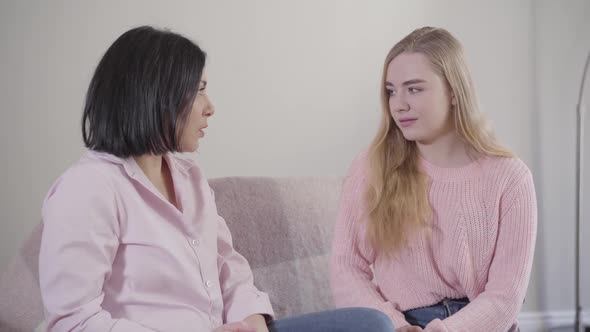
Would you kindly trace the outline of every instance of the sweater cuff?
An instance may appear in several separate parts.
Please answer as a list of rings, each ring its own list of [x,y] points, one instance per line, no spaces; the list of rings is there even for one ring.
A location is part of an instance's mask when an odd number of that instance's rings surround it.
[[[401,312],[397,311],[391,311],[389,310],[384,312],[390,317],[395,328],[398,329],[405,326],[409,326],[410,324],[406,321],[404,316]]]
[[[443,321],[439,319],[434,319],[436,320],[432,320],[425,328],[424,331],[427,332],[450,332],[447,328]]]

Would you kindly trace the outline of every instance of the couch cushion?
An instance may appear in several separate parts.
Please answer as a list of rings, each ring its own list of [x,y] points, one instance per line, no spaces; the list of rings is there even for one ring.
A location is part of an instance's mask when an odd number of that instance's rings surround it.
[[[38,224],[33,230],[23,245],[21,249],[3,272],[0,281],[0,331],[7,332],[33,331],[43,320],[43,309],[40,294],[40,289],[38,277],[38,258],[42,228],[42,224]]]
[[[331,293],[329,283],[329,257],[332,230],[336,215],[342,179],[329,177],[305,178],[232,177],[209,180],[214,191],[219,214],[224,217],[232,233],[235,248],[250,262],[253,272],[256,286],[269,294],[277,318],[333,308]]]

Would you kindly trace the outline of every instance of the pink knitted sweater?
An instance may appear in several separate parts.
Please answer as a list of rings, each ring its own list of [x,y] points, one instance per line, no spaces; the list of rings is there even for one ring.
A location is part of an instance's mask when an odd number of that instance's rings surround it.
[[[418,233],[409,241],[409,245],[391,260],[375,251],[366,239],[366,216],[363,197],[366,183],[366,152],[355,159],[345,180],[333,242],[331,276],[334,299],[337,307],[360,306],[379,309],[391,318],[396,328],[407,325],[402,312],[411,309],[432,305],[446,298],[469,298],[471,302],[464,309],[444,320],[433,320],[424,331],[495,331],[504,332],[515,329],[517,316],[523,303],[531,272],[537,228],[537,207],[532,175],[524,163],[517,158],[484,157],[464,167],[450,169],[438,167],[425,160],[421,161],[423,171],[430,177],[429,198],[433,211],[432,230],[429,240],[424,231]]]

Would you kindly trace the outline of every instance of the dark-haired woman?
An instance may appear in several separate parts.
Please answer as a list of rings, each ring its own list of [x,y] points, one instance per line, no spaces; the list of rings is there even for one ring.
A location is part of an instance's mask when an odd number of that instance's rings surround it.
[[[252,272],[245,258],[234,250],[229,230],[224,220],[217,214],[214,197],[205,177],[193,160],[179,156],[173,152],[195,152],[215,110],[206,92],[205,53],[195,44],[181,35],[148,27],[139,27],[126,32],[117,39],[100,60],[88,89],[82,123],[83,138],[88,151],[54,183],[43,204],[42,215],[44,225],[39,262],[40,283],[48,331],[234,331],[394,331],[386,315],[371,309],[346,309],[317,313],[274,321],[272,308],[267,295],[254,287]]]

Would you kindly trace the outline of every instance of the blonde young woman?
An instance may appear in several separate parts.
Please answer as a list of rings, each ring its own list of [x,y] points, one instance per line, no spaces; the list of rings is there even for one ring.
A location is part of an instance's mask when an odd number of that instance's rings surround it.
[[[355,159],[345,180],[333,245],[332,272],[332,286],[336,304],[341,307],[361,306],[379,309],[390,317],[398,331],[518,331],[516,320],[524,299],[531,271],[537,226],[536,200],[532,176],[526,165],[497,143],[485,127],[478,109],[475,92],[459,41],[444,29],[425,27],[413,31],[394,46],[386,57],[381,92],[383,110],[381,127],[369,148]]]

